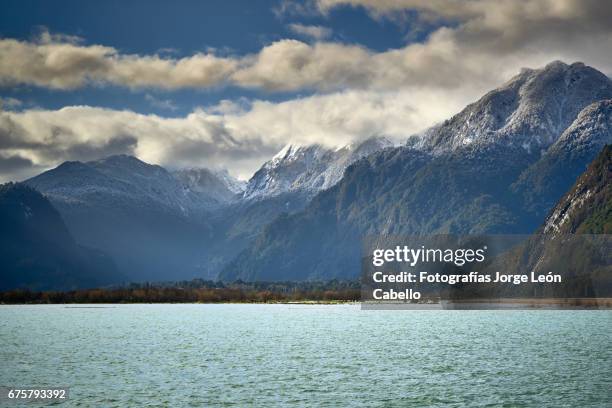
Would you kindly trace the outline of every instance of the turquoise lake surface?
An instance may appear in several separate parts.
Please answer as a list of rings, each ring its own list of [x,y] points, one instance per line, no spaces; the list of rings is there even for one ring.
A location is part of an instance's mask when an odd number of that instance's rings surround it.
[[[276,407],[612,407],[612,311],[503,310],[499,311],[362,311],[358,305],[109,305],[86,308],[81,305],[42,305],[0,306],[0,386],[18,387],[69,386],[71,398],[58,406],[105,407]]]

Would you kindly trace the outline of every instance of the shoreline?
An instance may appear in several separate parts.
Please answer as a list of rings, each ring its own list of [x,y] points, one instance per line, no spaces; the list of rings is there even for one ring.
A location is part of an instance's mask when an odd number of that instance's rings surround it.
[[[130,302],[36,302],[1,302],[0,306],[29,305],[76,305],[73,307],[78,309],[78,305],[136,305],[170,304],[213,305],[360,305],[369,310],[378,310],[417,309],[459,309],[463,308],[488,309],[516,309],[520,308],[539,309],[612,309],[612,298],[545,298],[539,299],[517,298],[504,298],[502,299],[482,299],[442,300],[438,302],[422,303],[396,302],[377,302],[354,300],[311,300],[289,301],[251,301],[203,302]]]
[[[179,304],[204,305],[272,305],[276,304],[283,305],[349,305],[351,304],[358,305],[362,303],[361,301],[314,301],[299,301],[275,302],[271,301],[265,302],[214,302],[143,302],[67,302],[63,303],[41,302],[26,302],[14,303],[0,302],[0,306],[23,305],[135,305],[172,304],[181,305]]]

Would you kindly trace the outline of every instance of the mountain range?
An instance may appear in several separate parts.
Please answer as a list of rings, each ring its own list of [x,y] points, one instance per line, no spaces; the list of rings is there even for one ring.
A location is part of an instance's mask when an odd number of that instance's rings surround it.
[[[276,155],[259,169],[248,182],[243,197],[247,199],[259,199],[289,192],[304,192],[307,196],[311,196],[336,184],[342,177],[345,169],[352,163],[373,153],[393,146],[392,142],[383,137],[372,137],[362,142],[350,144],[339,149],[327,149],[320,145],[301,146],[287,145]]]
[[[318,146],[302,147],[288,146],[277,156],[263,165],[248,183],[234,179],[225,171],[213,171],[202,168],[169,171],[160,166],[148,164],[132,156],[119,155],[89,162],[66,162],[23,183],[44,194],[59,212],[77,241],[85,245],[102,250],[115,260],[120,271],[132,281],[153,281],[173,279],[215,278],[226,263],[252,242],[264,226],[282,213],[292,212],[302,209],[317,192],[332,185],[340,179],[345,168],[351,163],[377,150],[390,146],[390,142],[383,138],[373,138],[360,143],[333,150]]]
[[[203,169],[168,170],[130,156],[114,156],[91,162],[66,162],[23,183],[42,193],[58,212],[75,242],[108,254],[115,261],[118,271],[131,281],[174,280],[196,278],[254,281],[354,278],[358,275],[362,237],[381,234],[405,235],[439,233],[532,233],[538,228],[606,144],[612,143],[612,81],[606,75],[581,63],[554,62],[541,69],[527,69],[449,119],[417,135],[407,135],[405,144],[397,146],[380,136],[334,150],[318,145],[304,146],[288,145],[260,168],[247,183],[235,180],[228,173]],[[593,218],[606,231],[608,212]]]
[[[472,234],[485,233],[531,233],[539,227],[548,212],[574,182],[605,143],[611,143],[610,123],[612,119],[609,108],[612,96],[612,81],[600,72],[581,63],[567,64],[554,62],[539,70],[525,70],[501,87],[487,94],[450,119],[421,134],[410,137],[406,145],[372,154],[348,167],[342,180],[333,187],[318,194],[303,211],[279,218],[265,228],[260,237],[221,272],[224,280],[276,280],[288,277],[298,280],[354,277],[359,269],[361,237],[382,234],[405,235],[440,233]]]

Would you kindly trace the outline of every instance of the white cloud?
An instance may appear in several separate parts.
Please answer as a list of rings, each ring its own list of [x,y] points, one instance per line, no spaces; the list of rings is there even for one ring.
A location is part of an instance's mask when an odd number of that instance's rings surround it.
[[[289,29],[296,34],[309,38],[316,40],[322,40],[332,37],[333,31],[329,28],[317,25],[305,25],[297,23],[293,23],[288,25]]]
[[[376,75],[375,68],[372,64],[372,54],[367,50],[358,46],[350,46],[331,43],[318,43],[311,45],[295,40],[281,40],[262,49],[257,55],[253,56],[245,66],[233,74],[232,79],[234,83],[251,88],[261,88],[274,91],[284,91],[306,89],[313,89],[329,90],[347,88],[365,88],[370,79]]]
[[[229,58],[223,58],[210,54],[199,54],[179,59],[163,58],[158,55],[143,56],[119,53],[115,48],[98,45],[81,46],[72,39],[68,41],[65,37],[52,36],[44,31],[38,41],[30,42],[7,39],[0,39],[0,84],[7,85],[23,83],[56,89],[71,89],[80,87],[90,83],[109,83],[129,87],[151,87],[165,89],[174,89],[186,87],[208,87],[220,84],[236,69],[236,61]]]
[[[323,13],[343,5],[366,7],[373,14],[384,17],[407,10],[416,10],[421,21],[452,21],[451,25],[441,27],[432,32],[424,42],[382,52],[375,52],[359,45],[320,41],[310,44],[301,41],[284,39],[268,44],[254,54],[235,56],[218,56],[214,50],[182,58],[162,57],[158,55],[123,54],[112,47],[100,45],[82,45],[70,39],[44,34],[39,41],[29,42],[6,39],[0,41],[0,84],[23,83],[62,89],[79,87],[88,84],[110,83],[126,87],[171,89],[186,88],[207,88],[226,85],[276,91],[318,90],[327,92],[348,89],[386,90],[419,86],[440,89],[450,89],[462,86],[465,81],[477,84],[484,90],[525,66],[541,66],[553,60],[582,61],[608,74],[612,73],[612,24],[612,3],[592,0],[502,0],[497,2],[485,1],[434,0],[426,2],[414,0],[317,0],[318,7]],[[295,26],[302,31],[321,36],[307,26]]]
[[[84,106],[68,107],[57,111],[33,110],[0,112],[0,173],[6,179],[25,176],[65,160],[88,160],[115,153],[132,153],[149,162],[177,166],[229,167],[236,176],[248,177],[265,160],[286,143],[320,143],[334,147],[374,135],[385,135],[399,140],[447,117],[518,72],[521,67],[541,67],[553,60],[582,61],[610,75],[612,71],[612,3],[589,0],[502,0],[498,2],[447,0],[317,0],[317,8],[324,13],[341,6],[364,7],[379,19],[404,10],[418,10],[421,21],[453,21],[453,25],[436,29],[424,42],[382,52],[375,52],[359,45],[324,42],[308,43],[296,40],[280,40],[267,45],[253,55],[219,56],[212,50],[183,58],[125,54],[112,47],[100,45],[85,45],[77,38],[53,35],[43,32],[39,40],[31,42],[0,38],[0,85],[22,83],[60,89],[107,83],[128,87],[170,89],[211,87],[229,85],[273,91],[317,90],[325,93],[278,103],[256,100],[223,101],[219,105],[196,111],[184,117],[172,118]],[[169,101],[152,97],[160,103]]]
[[[197,110],[184,117],[172,118],[84,106],[67,107],[59,110],[28,110],[20,112],[0,112],[0,152],[7,157],[18,157],[22,159],[3,171],[0,164],[0,178],[7,180],[32,176],[35,172],[52,167],[66,160],[90,160],[118,153],[133,154],[148,162],[174,167],[227,167],[235,175],[247,179],[265,161],[287,143],[318,143],[331,147],[340,146],[375,135],[383,135],[400,140],[450,115],[462,107],[471,94],[467,92],[438,93],[414,89],[410,90],[377,92],[361,90],[313,96],[277,103],[262,100],[230,102],[225,100],[217,106]],[[30,166],[26,169],[13,169],[19,163]]]

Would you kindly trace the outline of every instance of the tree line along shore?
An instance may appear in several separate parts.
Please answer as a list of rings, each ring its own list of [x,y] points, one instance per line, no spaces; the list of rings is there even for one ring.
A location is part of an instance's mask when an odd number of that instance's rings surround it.
[[[116,287],[69,290],[65,291],[18,289],[0,292],[0,304],[43,304],[86,303],[283,303],[333,303],[359,301],[361,297],[360,284],[356,281],[302,282],[279,282],[269,283],[265,282],[249,283],[238,281],[231,284],[198,280],[193,281],[155,284],[132,284],[122,287]]]

